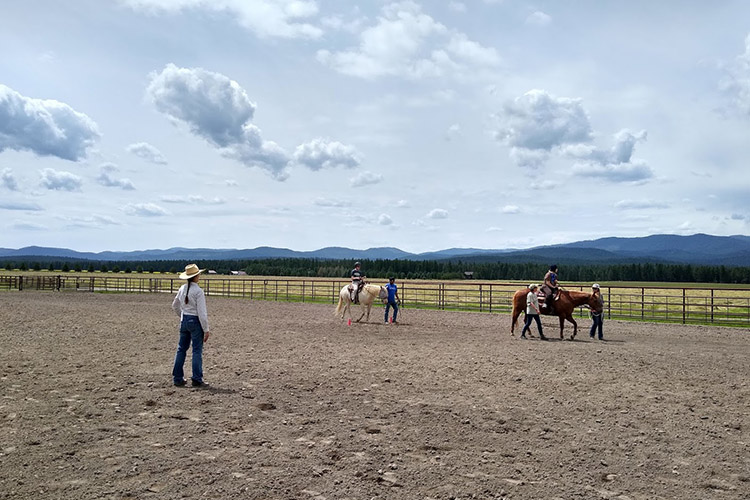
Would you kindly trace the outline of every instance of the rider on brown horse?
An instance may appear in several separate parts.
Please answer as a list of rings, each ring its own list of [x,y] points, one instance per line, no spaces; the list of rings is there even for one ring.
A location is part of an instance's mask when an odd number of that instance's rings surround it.
[[[557,265],[551,265],[548,272],[545,274],[544,283],[542,287],[545,297],[544,305],[541,306],[548,310],[545,312],[551,313],[554,309],[554,301],[558,299],[559,297],[558,289],[559,285],[557,278],[557,272],[558,268]]]

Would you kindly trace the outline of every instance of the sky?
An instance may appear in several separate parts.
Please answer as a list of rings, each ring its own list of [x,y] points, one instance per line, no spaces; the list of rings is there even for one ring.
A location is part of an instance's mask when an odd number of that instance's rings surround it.
[[[253,248],[267,245],[303,251],[335,246],[354,248],[393,247],[416,253],[457,247],[495,249],[525,248],[613,236],[636,237],[658,234],[750,235],[750,1],[465,0],[461,1],[235,0],[5,0],[0,27],[0,247],[50,246],[97,252],[172,248]]]

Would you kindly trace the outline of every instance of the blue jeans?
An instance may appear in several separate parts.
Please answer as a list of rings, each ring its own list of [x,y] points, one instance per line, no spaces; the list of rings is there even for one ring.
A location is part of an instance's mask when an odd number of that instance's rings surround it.
[[[172,374],[174,382],[181,382],[184,378],[184,373],[183,368],[186,357],[187,351],[192,341],[192,374],[191,379],[198,382],[203,382],[202,356],[204,332],[197,316],[187,315],[183,314],[180,329],[180,336]]]
[[[598,329],[598,339],[603,340],[603,314],[595,315],[597,314],[591,316],[593,321],[590,331],[590,337],[593,338]]]
[[[393,322],[396,322],[399,307],[395,301],[388,301],[385,307],[385,322],[388,323],[388,319],[390,307],[393,307]]]
[[[530,327],[532,320],[536,321],[537,326],[540,336],[543,336],[543,330],[540,318],[538,314],[527,314],[526,317],[524,326],[521,333],[521,337],[525,337],[526,331],[530,331]]]

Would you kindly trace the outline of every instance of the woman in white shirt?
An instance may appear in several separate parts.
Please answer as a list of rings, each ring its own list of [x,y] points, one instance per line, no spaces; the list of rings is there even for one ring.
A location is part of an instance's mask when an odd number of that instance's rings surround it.
[[[199,387],[207,385],[203,380],[202,355],[203,345],[208,339],[210,335],[205,297],[204,293],[198,284],[201,273],[205,270],[200,270],[196,264],[190,264],[185,267],[185,271],[179,275],[179,279],[186,279],[187,283],[181,286],[172,303],[172,308],[181,319],[179,341],[172,374],[174,386],[182,386],[186,385],[183,368],[188,348],[192,345],[192,369],[191,382],[193,387]]]
[[[543,327],[539,316],[540,312],[538,299],[536,292],[538,287],[535,283],[528,286],[529,291],[527,295],[527,299],[526,320],[521,334],[521,338],[526,339],[526,331],[528,331],[531,336],[530,327],[532,320],[536,321],[537,326],[541,340],[547,340],[543,333]]]

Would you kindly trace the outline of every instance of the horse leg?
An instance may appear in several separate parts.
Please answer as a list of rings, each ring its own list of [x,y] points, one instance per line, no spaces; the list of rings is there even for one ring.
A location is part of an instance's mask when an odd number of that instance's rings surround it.
[[[367,313],[366,322],[369,323],[369,319],[371,310],[372,304],[368,304],[367,307]]]
[[[562,340],[564,339],[564,335],[563,334],[565,317],[561,315],[559,316],[560,328],[560,340]]]
[[[577,324],[571,313],[571,315],[568,316],[567,320],[572,323],[574,328],[572,336],[570,338],[571,341],[574,340],[577,333]]]
[[[520,310],[519,310],[515,307],[514,307],[512,312],[511,335],[512,336],[514,336],[514,329],[516,325],[517,320],[520,315]]]

